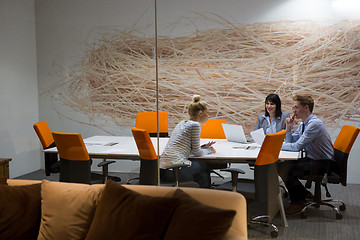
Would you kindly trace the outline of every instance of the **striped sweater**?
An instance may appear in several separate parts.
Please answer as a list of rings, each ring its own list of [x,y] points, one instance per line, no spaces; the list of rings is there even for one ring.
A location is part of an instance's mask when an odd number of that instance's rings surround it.
[[[211,153],[210,148],[204,149],[200,149],[200,132],[201,130],[200,123],[195,121],[189,120],[184,120],[177,124],[171,135],[169,140],[163,152],[160,157],[160,168],[164,168],[170,165],[175,164],[183,163],[184,164],[191,164],[191,161],[187,160],[191,153],[193,156],[203,156]]]

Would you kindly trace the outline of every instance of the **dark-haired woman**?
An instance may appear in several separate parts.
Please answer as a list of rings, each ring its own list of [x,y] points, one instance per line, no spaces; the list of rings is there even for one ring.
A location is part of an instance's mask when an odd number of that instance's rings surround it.
[[[281,101],[278,95],[276,94],[270,94],[266,97],[265,102],[265,113],[262,113],[258,114],[258,116],[256,124],[254,130],[261,128],[263,129],[265,134],[268,134],[277,132],[282,130],[286,128],[286,118],[290,117],[290,114],[286,112],[282,112],[281,107]]]

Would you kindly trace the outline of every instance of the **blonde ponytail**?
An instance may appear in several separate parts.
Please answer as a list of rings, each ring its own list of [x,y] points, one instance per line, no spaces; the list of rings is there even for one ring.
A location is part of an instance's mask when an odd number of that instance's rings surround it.
[[[188,108],[188,112],[190,116],[190,119],[193,120],[197,118],[199,111],[205,111],[207,108],[207,103],[203,101],[201,101],[201,96],[199,95],[194,95],[192,98],[193,102],[189,104]]]

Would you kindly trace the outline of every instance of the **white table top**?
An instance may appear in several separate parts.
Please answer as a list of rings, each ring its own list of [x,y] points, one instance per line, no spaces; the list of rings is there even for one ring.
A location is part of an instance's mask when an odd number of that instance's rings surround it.
[[[196,159],[202,158],[210,160],[216,160],[214,159],[223,160],[227,160],[232,163],[239,162],[244,162],[244,160],[250,160],[252,161],[256,159],[260,150],[261,146],[255,143],[241,144],[243,143],[230,142],[225,139],[217,139],[216,142],[213,146],[217,152],[203,157],[199,157]],[[299,152],[280,151],[279,160],[297,160],[299,156]],[[202,144],[214,139],[201,139]],[[189,159],[195,159],[194,157]]]
[[[95,136],[84,139],[90,157],[95,158],[118,159],[126,159],[139,160],[138,151],[134,138],[131,136]],[[255,143],[245,144],[229,142],[225,139],[201,139],[201,144],[206,143],[211,140],[216,142],[213,146],[216,150],[216,154],[210,154],[203,157],[190,157],[191,160],[198,159],[205,159],[211,161],[231,162],[234,163],[238,162],[255,161],[261,147]],[[280,151],[279,160],[296,160],[299,156],[299,152]],[[169,138],[159,138],[159,152],[161,154]],[[151,138],[156,152],[157,150],[157,138]],[[57,148],[51,148],[43,151],[50,152],[57,152]]]

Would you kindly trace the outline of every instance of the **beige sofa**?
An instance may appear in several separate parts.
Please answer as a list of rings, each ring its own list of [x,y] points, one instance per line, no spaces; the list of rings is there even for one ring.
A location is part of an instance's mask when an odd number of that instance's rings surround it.
[[[35,184],[40,184],[41,190],[41,221],[38,239],[50,239],[54,238],[59,239],[74,239],[79,236],[85,237],[93,218],[97,217],[98,213],[95,211],[105,188],[104,184],[91,185],[81,184],[52,182],[44,180],[40,181],[28,180],[8,179],[7,184],[11,186],[20,186]],[[194,188],[179,188],[190,196],[205,205],[223,209],[235,210],[236,212],[230,227],[226,234],[225,239],[231,240],[234,239],[247,239],[247,225],[246,202],[245,198],[240,194],[226,191]],[[156,197],[171,197],[177,188],[171,187],[145,186],[139,185],[120,185],[141,194]],[[148,219],[145,221],[152,221]]]

